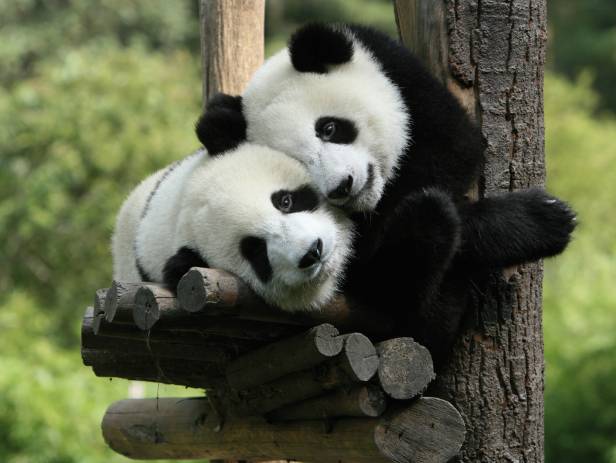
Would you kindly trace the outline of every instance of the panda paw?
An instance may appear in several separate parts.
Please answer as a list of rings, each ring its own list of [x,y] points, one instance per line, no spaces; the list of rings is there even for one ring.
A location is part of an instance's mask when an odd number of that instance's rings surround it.
[[[571,240],[571,236],[577,224],[577,218],[575,213],[571,207],[565,202],[555,197],[550,195],[546,191],[536,189],[528,191],[525,205],[528,216],[533,222],[533,226],[534,234],[537,240],[541,245],[543,257],[550,257],[561,253],[566,247]]]
[[[418,255],[422,255],[435,262],[449,260],[459,247],[461,232],[461,222],[457,208],[448,194],[436,188],[430,188],[406,196],[397,207],[389,224],[385,239],[400,247],[401,255],[406,250]]]

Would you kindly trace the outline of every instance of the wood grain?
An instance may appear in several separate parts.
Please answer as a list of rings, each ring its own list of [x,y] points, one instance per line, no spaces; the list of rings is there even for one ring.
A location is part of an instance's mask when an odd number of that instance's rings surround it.
[[[275,424],[258,417],[239,418],[231,417],[221,423],[205,398],[126,399],[111,405],[104,416],[102,426],[104,438],[109,446],[117,452],[134,459],[193,459],[197,458],[259,460],[292,458],[304,461],[323,462],[350,462],[363,463],[410,462],[434,463],[446,461],[457,453],[464,436],[463,423],[457,411],[447,402],[434,398],[421,398],[403,411],[392,410],[380,418],[351,418],[337,420],[329,430],[324,429],[321,422],[312,420]]]

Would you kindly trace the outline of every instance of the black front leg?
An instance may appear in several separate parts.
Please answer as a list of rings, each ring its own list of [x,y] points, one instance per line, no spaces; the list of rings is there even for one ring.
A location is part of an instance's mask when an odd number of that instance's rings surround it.
[[[396,207],[384,224],[378,240],[378,249],[371,264],[373,269],[385,272],[389,281],[398,285],[399,291],[403,289],[414,310],[418,310],[430,303],[437,291],[444,275],[458,249],[460,241],[460,219],[456,206],[447,194],[437,189],[428,189],[406,196]]]
[[[177,251],[174,255],[167,260],[163,269],[163,282],[168,289],[175,293],[176,293],[178,284],[181,278],[193,267],[210,267],[200,254],[199,252],[189,247],[184,246]]]
[[[484,199],[462,206],[460,212],[462,219],[462,242],[460,252],[456,258],[456,263],[470,270],[489,270],[518,265],[561,253],[570,241],[572,232],[576,226],[575,213],[567,204],[539,189],[522,190]]]

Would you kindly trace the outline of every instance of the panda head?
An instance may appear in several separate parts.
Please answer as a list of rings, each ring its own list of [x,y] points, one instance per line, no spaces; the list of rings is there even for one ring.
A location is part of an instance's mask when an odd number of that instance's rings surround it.
[[[399,90],[385,74],[379,63],[346,26],[314,24],[302,28],[292,37],[287,48],[270,58],[255,74],[243,95],[241,104],[246,123],[245,129],[248,141],[268,145],[298,159],[306,166],[319,190],[331,202],[353,211],[368,211],[374,209],[382,195],[385,184],[394,176],[399,159],[408,143],[409,115]]]
[[[341,278],[347,257],[350,253],[352,227],[349,220],[341,213],[328,205],[310,184],[310,177],[300,162],[266,147],[245,143],[221,156],[211,157],[192,174],[187,192],[190,229],[193,243],[211,267],[224,269],[235,273],[247,283],[268,302],[286,310],[316,309],[332,297]]]

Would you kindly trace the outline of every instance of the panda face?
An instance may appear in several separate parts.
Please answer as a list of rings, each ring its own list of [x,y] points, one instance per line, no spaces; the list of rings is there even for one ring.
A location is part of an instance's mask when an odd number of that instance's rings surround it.
[[[187,196],[191,202],[187,209],[193,243],[211,267],[220,268],[236,273],[270,303],[288,310],[295,310],[319,307],[334,294],[351,247],[351,222],[339,212],[331,208],[310,184],[310,176],[299,162],[281,153],[256,145],[244,144],[235,150],[208,160],[194,172],[188,186]]]
[[[243,95],[242,103],[247,125],[247,137],[249,141],[268,145],[292,156],[304,164],[321,193],[332,203],[354,211],[373,210],[382,195],[385,184],[394,176],[398,160],[407,144],[409,116],[398,89],[383,73],[377,61],[351,36],[345,36],[351,49],[349,61],[325,68],[306,70],[294,63],[288,49],[280,52],[265,63],[256,73]]]

